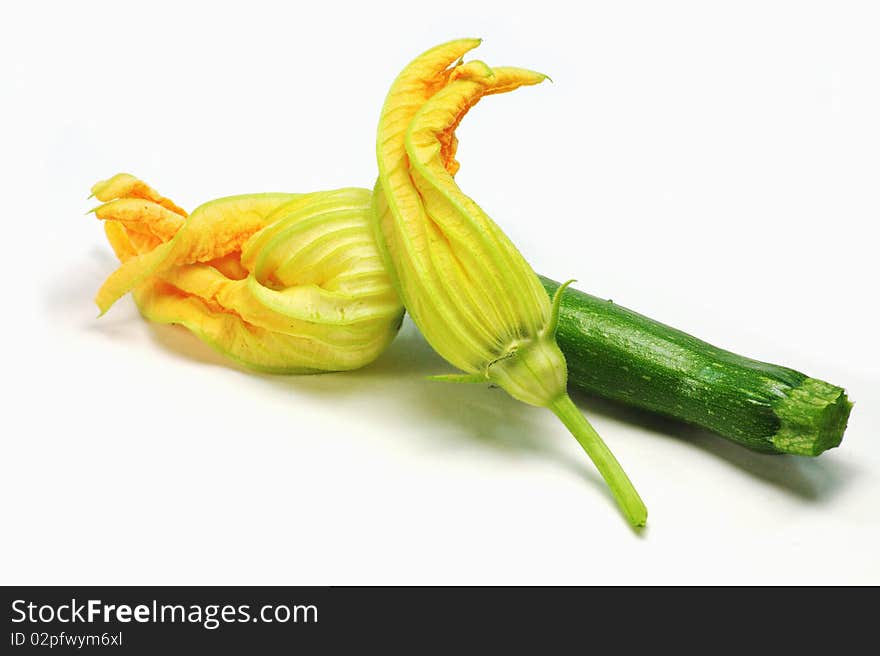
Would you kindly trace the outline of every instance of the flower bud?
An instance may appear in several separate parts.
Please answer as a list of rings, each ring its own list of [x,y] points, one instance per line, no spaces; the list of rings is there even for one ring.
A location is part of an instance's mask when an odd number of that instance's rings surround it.
[[[462,118],[482,97],[542,82],[547,76],[520,68],[492,68],[480,61],[462,62],[464,54],[478,45],[479,40],[463,39],[438,46],[415,59],[395,80],[385,100],[377,134],[378,179],[373,196],[375,235],[405,305],[424,336],[439,354],[466,374],[438,377],[445,380],[492,381],[520,401],[552,409],[572,431],[602,472],[632,524],[641,525],[646,517],[645,508],[622,469],[566,395],[566,362],[554,339],[559,296],[551,304],[536,274],[507,236],[455,182],[457,140],[454,133]]]

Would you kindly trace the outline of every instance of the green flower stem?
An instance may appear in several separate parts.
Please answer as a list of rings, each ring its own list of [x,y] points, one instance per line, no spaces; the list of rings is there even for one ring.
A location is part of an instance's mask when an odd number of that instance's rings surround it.
[[[610,488],[617,502],[631,525],[635,527],[645,526],[647,516],[647,509],[630,480],[612,453],[595,430],[566,394],[556,399],[549,407],[565,425],[587,453]]]

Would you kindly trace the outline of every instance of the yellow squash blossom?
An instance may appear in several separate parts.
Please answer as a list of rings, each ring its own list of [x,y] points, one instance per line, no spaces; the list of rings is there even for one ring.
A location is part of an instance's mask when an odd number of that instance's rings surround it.
[[[382,109],[377,136],[378,179],[373,196],[375,236],[408,312],[436,352],[466,374],[437,378],[466,382],[491,381],[526,403],[551,409],[575,435],[606,480],[631,524],[644,525],[647,514],[644,504],[611,452],[568,397],[566,363],[554,337],[561,289],[551,304],[536,274],[500,228],[457,185],[452,177],[457,171],[455,130],[466,112],[484,96],[542,82],[547,76],[519,68],[492,68],[480,61],[462,62],[462,57],[480,43],[475,39],[461,39],[433,48],[411,62],[394,81]]]
[[[95,210],[122,265],[103,285],[96,300],[103,313],[122,295],[131,290],[141,313],[151,321],[183,325],[227,356],[248,367],[274,373],[304,373],[353,369],[366,365],[380,355],[397,332],[404,311],[378,253],[369,228],[370,192],[361,188],[304,194],[259,194],[218,199],[200,206],[190,215],[135,177],[121,174],[93,186],[93,195],[105,203]]]

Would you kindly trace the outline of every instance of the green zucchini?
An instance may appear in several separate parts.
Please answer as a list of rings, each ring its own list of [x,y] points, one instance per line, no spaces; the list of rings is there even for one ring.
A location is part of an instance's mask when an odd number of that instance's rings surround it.
[[[558,343],[567,359],[570,385],[594,394],[702,426],[746,447],[761,452],[815,456],[840,444],[852,406],[844,389],[782,366],[752,360],[717,347],[608,301],[568,288],[562,298],[557,334]],[[551,297],[560,283],[541,277],[545,289]]]

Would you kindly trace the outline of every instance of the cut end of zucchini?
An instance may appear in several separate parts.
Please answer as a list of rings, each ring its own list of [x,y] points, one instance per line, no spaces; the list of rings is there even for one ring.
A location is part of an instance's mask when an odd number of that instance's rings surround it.
[[[786,396],[773,404],[774,410],[781,423],[779,430],[772,438],[773,445],[781,452],[799,455],[816,456],[827,450],[838,446],[841,443],[853,403],[848,400],[845,390],[817,379],[807,378],[799,385],[791,389]]]

